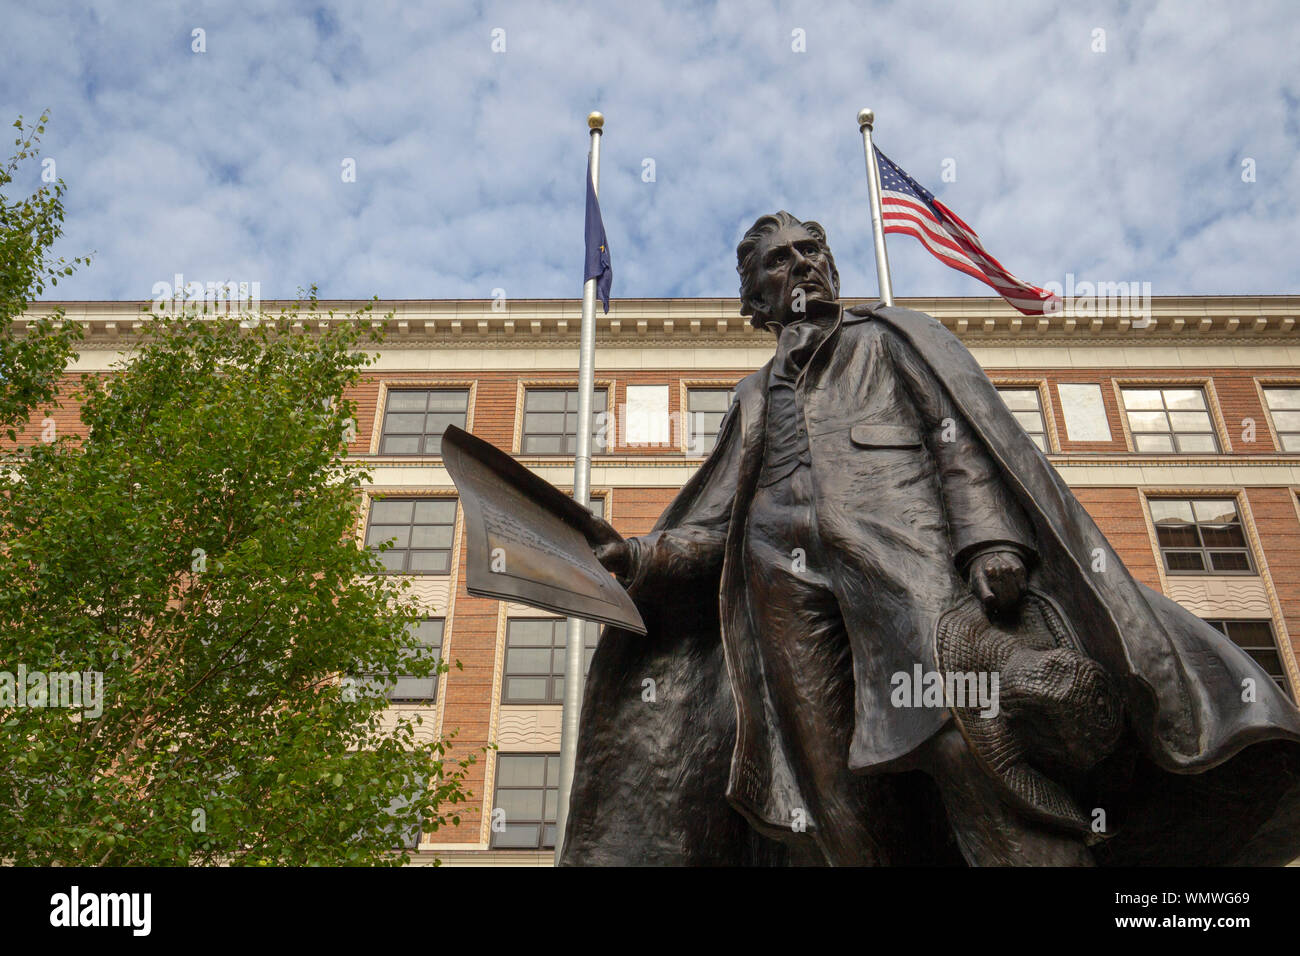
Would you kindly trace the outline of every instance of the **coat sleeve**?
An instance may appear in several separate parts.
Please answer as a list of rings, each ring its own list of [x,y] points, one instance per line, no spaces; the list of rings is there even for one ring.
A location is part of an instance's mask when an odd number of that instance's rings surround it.
[[[721,423],[718,441],[713,452],[703,464],[693,481],[698,481],[698,487],[683,489],[680,499],[684,507],[679,515],[672,508],[659,523],[672,526],[655,530],[644,536],[628,539],[631,557],[627,583],[629,589],[641,600],[655,600],[669,593],[681,582],[708,579],[716,580],[721,572],[732,508],[735,499],[741,451],[739,402],[734,402]]]
[[[886,336],[892,358],[920,414],[930,448],[938,468],[954,561],[963,570],[976,555],[993,549],[1017,550],[1028,564],[1037,557],[1033,531],[1026,515],[1002,480],[999,471],[979,438],[955,409],[947,393],[931,369],[910,346],[895,334]]]

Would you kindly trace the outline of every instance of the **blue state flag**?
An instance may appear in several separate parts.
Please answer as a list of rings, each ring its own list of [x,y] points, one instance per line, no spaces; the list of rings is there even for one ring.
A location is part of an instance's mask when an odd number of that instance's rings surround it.
[[[584,280],[597,279],[597,293],[602,302],[606,314],[609,310],[609,302],[612,279],[612,268],[605,231],[598,201],[591,175],[590,155],[589,155],[586,190],[585,239],[585,261]]]

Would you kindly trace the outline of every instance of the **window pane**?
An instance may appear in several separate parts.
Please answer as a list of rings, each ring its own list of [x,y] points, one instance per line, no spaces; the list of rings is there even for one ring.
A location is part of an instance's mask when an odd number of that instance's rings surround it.
[[[410,558],[408,568],[413,573],[446,573],[450,566],[450,557],[448,551],[409,551]]]
[[[1185,453],[1199,452],[1214,453],[1218,451],[1216,438],[1212,435],[1177,435],[1177,443],[1179,451]]]
[[[507,650],[506,661],[507,671],[512,674],[551,674],[551,648],[526,648],[512,647]]]
[[[499,848],[538,848],[540,825],[523,825],[507,823],[503,832],[493,834],[493,846]]]
[[[1039,411],[1039,396],[1036,389],[1020,389],[998,388],[999,393],[1008,407],[1013,410],[1028,410]]]
[[[1164,391],[1164,395],[1166,407],[1171,410],[1202,410],[1206,409],[1204,394],[1201,389],[1169,389]]]
[[[1013,416],[1023,429],[1032,434],[1043,432],[1043,422],[1040,414],[1036,411],[1014,411]]]
[[[407,552],[399,550],[397,551],[389,551],[377,554],[381,565],[385,570],[397,572],[404,570],[405,560]]]
[[[1122,389],[1125,408],[1130,410],[1137,409],[1159,409],[1164,407],[1160,390],[1130,389]]]
[[[386,436],[381,440],[380,454],[393,455],[419,454],[421,449],[421,436]]]
[[[1275,426],[1278,431],[1300,431],[1300,411],[1276,411],[1273,416]]]
[[[565,444],[561,436],[529,436],[525,435],[522,445],[522,449],[525,454],[563,454]]]
[[[563,434],[566,430],[566,415],[562,413],[531,413],[526,416],[525,427],[531,434]]]
[[[1172,438],[1168,435],[1152,434],[1134,434],[1136,451],[1154,453],[1174,451]]]
[[[417,525],[411,529],[410,547],[415,548],[424,548],[435,549],[447,548],[451,546],[454,529],[452,525]]]
[[[730,402],[732,392],[727,389],[688,389],[688,408],[692,411],[702,411],[725,412]]]
[[[377,545],[387,541],[392,541],[394,549],[402,549],[408,547],[410,531],[409,525],[372,525],[369,530],[367,541],[367,545]]]
[[[1192,502],[1192,506],[1196,521],[1203,523],[1213,523],[1226,524],[1239,522],[1235,502],[1229,499],[1200,499]]]
[[[386,524],[409,523],[411,519],[413,503],[410,499],[397,499],[395,500],[377,500],[373,502],[370,517],[371,522],[378,524]]]
[[[426,619],[417,623],[412,629],[413,633],[424,643],[433,646],[439,645],[442,638],[445,621],[441,619]]]
[[[546,755],[502,755],[498,762],[497,787],[541,787],[545,780]]]
[[[423,429],[425,414],[389,414],[385,421],[385,430],[390,433],[421,433]]]
[[[507,821],[539,821],[543,819],[544,800],[543,789],[499,789],[495,803],[496,807],[505,811]]]
[[[463,427],[465,423],[465,413],[447,412],[435,412],[424,416],[424,430],[427,435],[440,436],[450,424]]]
[[[1155,523],[1178,521],[1189,523],[1194,522],[1194,515],[1191,502],[1184,499],[1166,499],[1154,498],[1149,501],[1152,516]]]
[[[427,393],[423,391],[393,390],[388,393],[386,405],[389,412],[401,412],[418,411],[422,412],[426,409]]]
[[[1213,433],[1208,412],[1170,412],[1169,417],[1171,426],[1175,431],[1187,432]]]
[[[525,410],[529,412],[540,411],[564,411],[566,402],[566,393],[562,390],[530,389],[526,392],[525,401]]]
[[[1165,551],[1167,569],[1171,571],[1192,571],[1199,572],[1205,570],[1203,555],[1199,552],[1179,552]]]
[[[1274,646],[1274,638],[1270,624],[1266,621],[1243,620],[1225,621],[1228,635],[1241,646],[1249,648],[1266,648]]]
[[[432,699],[435,695],[436,677],[424,678],[400,677],[395,680],[395,685],[389,696],[394,699]]]
[[[429,399],[428,410],[432,412],[458,412],[463,413],[467,411],[468,401],[468,390],[452,390],[450,391],[434,391],[429,393]]]
[[[1159,545],[1163,548],[1192,548],[1200,546],[1195,525],[1157,525],[1156,529]]]
[[[533,619],[516,619],[508,622],[508,645],[512,647],[517,646],[551,646],[556,628],[556,622],[552,619],[539,620]]]
[[[1200,528],[1201,535],[1205,548],[1236,548],[1243,549],[1247,547],[1242,528],[1238,525],[1205,525]]]
[[[548,680],[544,678],[523,678],[506,676],[504,698],[508,701],[546,701],[548,694]]]
[[[1239,551],[1230,552],[1212,551],[1209,556],[1214,571],[1226,572],[1250,571],[1250,566],[1246,554]]]
[[[1264,390],[1270,407],[1274,411],[1287,409],[1300,410],[1300,388],[1288,388],[1271,387]]]
[[[442,524],[451,525],[454,521],[457,501],[453,498],[445,499],[416,501],[414,515],[414,521],[418,524]]]
[[[1169,430],[1168,421],[1164,412],[1144,412],[1130,411],[1129,416],[1130,429],[1135,432],[1165,432]]]

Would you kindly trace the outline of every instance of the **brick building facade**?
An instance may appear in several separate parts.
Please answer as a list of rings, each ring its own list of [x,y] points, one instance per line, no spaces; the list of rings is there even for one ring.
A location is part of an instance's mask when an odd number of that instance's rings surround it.
[[[964,341],[1140,582],[1161,590],[1244,645],[1294,698],[1300,684],[1300,377],[1299,296],[1156,298],[1146,328],[1114,316],[1023,318],[997,299],[908,299],[899,303],[934,315]],[[499,748],[477,763],[469,781],[479,811],[421,843],[419,857],[453,863],[549,864],[547,816],[553,818],[562,682],[564,629],[549,614],[467,595],[461,509],[437,451],[437,435],[448,420],[460,423],[567,491],[572,485],[572,390],[577,384],[578,301],[438,301],[381,302],[373,314],[394,310],[387,340],[353,397],[360,409],[353,452],[373,473],[361,524],[368,541],[395,536],[406,545],[390,553],[397,573],[409,573],[432,621],[425,630],[432,651],[461,664],[435,682],[402,684],[392,707],[427,711],[429,733],[458,730],[455,754],[493,743]],[[733,299],[617,300],[608,315],[598,315],[596,384],[609,414],[593,460],[591,488],[605,516],[625,535],[645,533],[702,459],[733,384],[771,357],[772,338],[749,327]],[[70,371],[107,370],[142,320],[137,303],[66,303],[67,316],[88,326],[80,360]],[[505,831],[492,830],[493,808],[505,808]]]

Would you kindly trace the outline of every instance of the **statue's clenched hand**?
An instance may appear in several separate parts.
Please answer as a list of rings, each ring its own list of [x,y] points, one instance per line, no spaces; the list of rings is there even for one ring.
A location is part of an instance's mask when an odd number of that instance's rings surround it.
[[[621,577],[625,577],[630,569],[631,560],[630,549],[626,541],[618,541],[618,542],[603,544],[594,549],[595,557],[607,570]]]
[[[1027,573],[1023,561],[1011,551],[997,551],[977,556],[969,567],[969,583],[974,593],[983,603],[986,611],[991,614],[1004,610],[1015,605],[1022,597],[1026,589]]]

